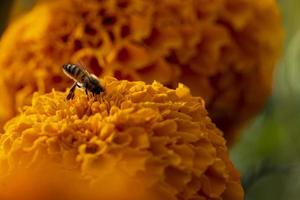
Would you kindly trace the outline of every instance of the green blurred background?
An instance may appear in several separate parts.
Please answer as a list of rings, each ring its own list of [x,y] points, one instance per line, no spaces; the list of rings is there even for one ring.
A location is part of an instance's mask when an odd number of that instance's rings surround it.
[[[282,11],[285,33],[285,43],[283,55],[275,73],[273,96],[269,98],[269,100],[263,112],[255,119],[250,127],[245,131],[240,141],[231,149],[231,156],[235,164],[240,170],[243,176],[246,188],[246,200],[296,200],[300,199],[300,81],[300,25],[299,21],[300,17],[300,0],[278,0]]]
[[[231,150],[231,157],[236,166],[241,172],[246,193],[246,200],[296,200],[300,199],[300,24],[298,20],[300,19],[300,0],[278,0],[281,7],[286,34],[284,52],[281,60],[278,65],[275,75],[273,96],[269,98],[269,100],[265,108],[261,113],[244,132],[239,140]],[[34,4],[34,0],[1,0],[0,6],[0,34],[4,30],[10,15],[16,16],[20,15]]]

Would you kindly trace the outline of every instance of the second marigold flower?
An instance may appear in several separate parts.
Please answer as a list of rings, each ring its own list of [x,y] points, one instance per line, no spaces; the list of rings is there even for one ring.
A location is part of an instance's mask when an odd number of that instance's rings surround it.
[[[218,1],[196,0],[162,0],[158,1],[150,0],[108,0],[104,1],[88,0],[62,0],[58,1],[50,1],[38,5],[24,17],[12,23],[2,38],[0,48],[0,67],[6,71],[1,76],[0,90],[3,95],[0,99],[0,119],[3,123],[15,114],[19,106],[28,105],[34,91],[49,92],[53,87],[59,90],[63,89],[71,83],[62,75],[60,66],[66,62],[84,62],[89,70],[98,76],[110,75],[119,79],[136,80],[142,80],[149,83],[156,80],[175,89],[178,82],[182,82],[189,87],[194,95],[201,96],[205,99],[207,108],[213,120],[223,131],[229,143],[233,142],[240,128],[258,113],[271,91],[273,69],[280,54],[282,41],[282,28],[280,16],[275,0],[226,0]]]

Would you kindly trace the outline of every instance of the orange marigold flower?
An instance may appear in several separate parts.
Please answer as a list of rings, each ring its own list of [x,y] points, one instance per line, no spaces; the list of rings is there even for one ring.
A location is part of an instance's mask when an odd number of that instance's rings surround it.
[[[270,93],[272,80],[272,72],[280,53],[282,41],[282,26],[276,0],[173,0],[105,0],[101,1],[93,0],[61,0],[37,5],[34,9],[21,19],[11,24],[2,39],[0,49],[0,68],[6,69],[2,77],[3,83],[0,84],[1,98],[0,117],[3,122],[14,115],[18,107],[29,103],[33,91],[48,92],[54,87],[59,90],[69,85],[69,81],[61,72],[61,65],[66,62],[82,62],[86,64],[87,68],[98,76],[110,75],[119,79],[151,81],[156,80],[175,89],[178,82],[182,82],[189,87],[194,95],[201,96],[205,99],[210,116],[225,133],[225,137],[231,142],[236,130],[258,112]]]
[[[122,193],[122,188],[128,192],[128,184],[121,184],[130,182],[130,187],[140,188],[125,195],[121,199],[132,193],[143,191],[147,198],[138,198],[153,200],[171,200],[212,199],[243,200],[243,190],[240,184],[239,174],[234,168],[229,159],[225,141],[220,130],[213,124],[208,116],[201,98],[193,97],[185,86],[181,85],[175,90],[167,88],[156,82],[149,86],[143,82],[137,82],[119,81],[113,78],[106,77],[103,82],[106,91],[96,99],[87,97],[82,91],[76,92],[75,99],[66,102],[66,93],[53,91],[49,94],[33,96],[32,105],[24,107],[19,115],[8,122],[5,127],[5,131],[0,138],[0,169],[1,173],[0,182],[0,191],[19,191],[11,194],[18,194],[25,191],[45,191],[42,186],[47,185],[48,192],[55,191],[63,196],[60,187],[68,189],[76,181],[68,181],[74,179],[73,173],[89,182],[73,193],[87,191],[87,185],[92,186],[101,191],[99,195],[103,197],[102,188]],[[23,178],[27,175],[17,176],[19,180],[25,180],[27,187],[20,187],[22,181],[15,182],[16,171],[28,170],[32,175],[32,171],[42,171],[40,178]],[[59,178],[54,178],[48,174],[59,174]],[[55,186],[55,190],[48,189]]]

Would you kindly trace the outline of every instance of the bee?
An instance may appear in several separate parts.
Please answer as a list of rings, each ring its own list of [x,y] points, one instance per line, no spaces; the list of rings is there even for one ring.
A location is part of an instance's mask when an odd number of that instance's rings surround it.
[[[73,99],[74,98],[74,94],[76,87],[84,89],[86,94],[88,95],[88,91],[92,93],[94,95],[92,96],[102,93],[100,92],[104,92],[104,88],[101,86],[100,82],[97,77],[93,74],[89,73],[88,71],[84,69],[80,66],[75,64],[64,64],[63,66],[63,70],[66,75],[75,81],[73,85],[71,87],[68,95],[67,96],[67,100]]]

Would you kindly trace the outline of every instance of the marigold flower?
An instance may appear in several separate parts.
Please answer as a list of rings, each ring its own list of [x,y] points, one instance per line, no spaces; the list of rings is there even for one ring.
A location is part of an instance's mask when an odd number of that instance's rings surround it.
[[[143,82],[137,82],[119,81],[113,78],[106,77],[103,82],[106,91],[96,99],[87,97],[83,92],[77,91],[74,100],[66,101],[66,93],[54,91],[44,95],[34,95],[31,106],[24,107],[19,115],[8,122],[5,127],[5,131],[0,138],[0,181],[0,191],[13,191],[24,187],[8,187],[13,189],[7,190],[1,189],[8,186],[10,182],[22,185],[22,181],[16,182],[6,177],[15,177],[15,172],[26,169],[31,172],[38,169],[42,166],[43,178],[18,179],[36,183],[25,184],[27,191],[32,191],[31,187],[42,187],[46,179],[53,176],[48,176],[49,168],[59,169],[59,180],[65,184],[65,180],[71,180],[74,176],[69,175],[78,171],[77,175],[90,183],[83,186],[84,191],[88,185],[93,185],[99,190],[99,184],[107,188],[113,189],[129,181],[138,188],[143,188],[146,194],[153,195],[149,200],[167,200],[216,199],[243,200],[243,193],[238,174],[229,159],[225,141],[220,130],[214,125],[208,116],[201,98],[193,97],[185,86],[181,85],[175,90],[169,89],[156,82],[149,86]],[[56,189],[61,187],[56,184],[60,181],[54,181]],[[47,188],[52,187],[50,183],[46,181]],[[40,188],[33,191],[44,191]],[[65,185],[72,185],[72,181]],[[130,194],[137,192],[133,190]]]
[[[61,0],[37,5],[34,9],[21,19],[11,24],[2,39],[0,49],[0,68],[6,69],[2,77],[3,81],[0,85],[2,97],[1,101],[0,115],[3,122],[13,116],[16,112],[18,107],[29,103],[32,93],[37,90],[41,92],[49,92],[53,87],[59,90],[69,85],[69,81],[61,72],[61,64],[68,62],[82,62],[86,64],[87,68],[98,76],[110,75],[119,79],[136,80],[142,80],[149,83],[156,80],[175,89],[178,82],[182,82],[189,87],[194,95],[201,96],[205,99],[210,116],[225,133],[225,137],[231,142],[236,130],[257,113],[270,93],[273,69],[281,50],[282,38],[282,28],[279,11],[275,0],[187,0],[183,1],[179,0],[105,0],[101,1],[93,0]]]

